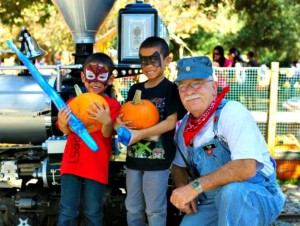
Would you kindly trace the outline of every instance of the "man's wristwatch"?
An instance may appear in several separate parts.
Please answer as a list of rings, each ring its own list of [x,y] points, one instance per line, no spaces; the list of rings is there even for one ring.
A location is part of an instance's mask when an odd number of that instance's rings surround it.
[[[192,181],[191,184],[192,188],[196,190],[199,194],[202,193],[203,189],[202,191],[202,187],[201,184],[198,179],[196,179]]]

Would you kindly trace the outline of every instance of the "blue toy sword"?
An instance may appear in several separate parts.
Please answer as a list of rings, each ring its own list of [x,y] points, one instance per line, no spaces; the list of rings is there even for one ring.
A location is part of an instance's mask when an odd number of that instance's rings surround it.
[[[10,48],[16,53],[20,60],[21,60],[31,73],[32,75],[39,85],[52,100],[57,108],[59,110],[63,108],[69,108],[59,95],[44,79],[40,73],[30,60],[26,57],[24,55],[16,46],[11,40],[7,40],[7,43]],[[73,112],[71,112],[69,124],[72,129],[87,145],[92,151],[98,151],[98,146],[86,129],[83,123],[75,116]]]

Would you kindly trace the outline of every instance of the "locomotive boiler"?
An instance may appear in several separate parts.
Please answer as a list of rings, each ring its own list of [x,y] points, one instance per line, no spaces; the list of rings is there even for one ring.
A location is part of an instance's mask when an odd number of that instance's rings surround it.
[[[0,66],[0,222],[0,226],[8,225],[37,226],[51,226],[56,224],[60,194],[60,182],[59,169],[66,138],[55,126],[57,118],[57,110],[50,98],[37,83],[24,66]],[[61,13],[73,36],[76,47],[73,65],[49,65],[38,68],[46,81],[65,101],[76,94],[75,86],[81,84],[79,73],[86,57],[93,53],[93,46],[95,42],[95,35],[114,4],[115,0],[51,0]],[[138,46],[148,36],[155,35],[168,39],[168,34],[166,28],[157,14],[157,11],[148,4],[138,1],[134,4],[130,4],[119,11],[118,26],[118,62],[115,66],[117,78],[140,74],[140,68],[138,60]],[[124,161],[112,161],[110,165],[110,179],[104,202],[105,225],[124,225],[126,214],[124,205],[125,187],[125,178]],[[44,52],[37,44],[29,32],[24,27],[18,40],[22,42],[20,50],[29,58],[33,59],[41,56]],[[121,153],[115,138],[114,152]],[[18,73],[8,73],[17,69]],[[62,70],[69,70],[65,75]],[[5,76],[1,72],[6,71]]]

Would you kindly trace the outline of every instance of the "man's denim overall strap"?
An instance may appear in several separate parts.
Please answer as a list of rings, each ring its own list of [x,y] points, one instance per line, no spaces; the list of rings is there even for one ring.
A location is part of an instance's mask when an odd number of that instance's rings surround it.
[[[224,165],[231,160],[230,152],[227,145],[223,139],[219,139],[218,133],[217,131],[219,118],[221,111],[227,102],[228,101],[224,99],[219,105],[213,117],[214,117],[213,121],[214,125],[213,126],[215,135],[211,141],[207,142],[196,148],[192,146],[188,148],[190,158],[190,162],[196,167],[198,171],[200,176],[203,176],[212,172]],[[214,199],[216,195],[221,188],[220,188],[205,192],[199,195],[198,199],[202,204],[214,202]]]
[[[231,160],[229,151],[226,145],[222,145],[218,137],[216,131],[214,138],[210,141],[204,144],[199,147],[195,148],[193,146],[187,147],[185,146],[183,136],[184,128],[188,117],[185,117],[181,123],[182,125],[177,133],[177,138],[178,144],[181,149],[188,149],[188,157],[189,161],[198,171],[200,176],[203,176],[219,168]],[[213,202],[214,198],[216,194],[220,188],[211,191],[205,192],[200,194],[199,199],[200,203]],[[222,109],[227,102],[225,99],[219,105],[217,110],[214,115],[214,122],[214,127],[217,128],[218,119]]]

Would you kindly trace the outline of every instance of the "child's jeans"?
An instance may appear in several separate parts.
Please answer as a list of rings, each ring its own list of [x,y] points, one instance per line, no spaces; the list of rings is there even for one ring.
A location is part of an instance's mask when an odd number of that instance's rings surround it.
[[[155,171],[143,171],[128,169],[127,167],[126,172],[126,176],[127,196],[125,201],[127,212],[127,220],[128,226],[145,226],[146,222],[145,213],[146,213],[149,226],[166,226],[167,208],[167,192],[168,180],[170,172],[169,169],[165,170]]]
[[[85,226],[103,226],[103,196],[105,192],[106,185],[93,180],[87,179],[72,175],[68,174],[61,175],[61,192],[60,209],[60,213],[58,221],[58,226],[77,226],[77,218],[79,214],[80,210],[80,203],[82,199],[83,212],[85,219]]]

